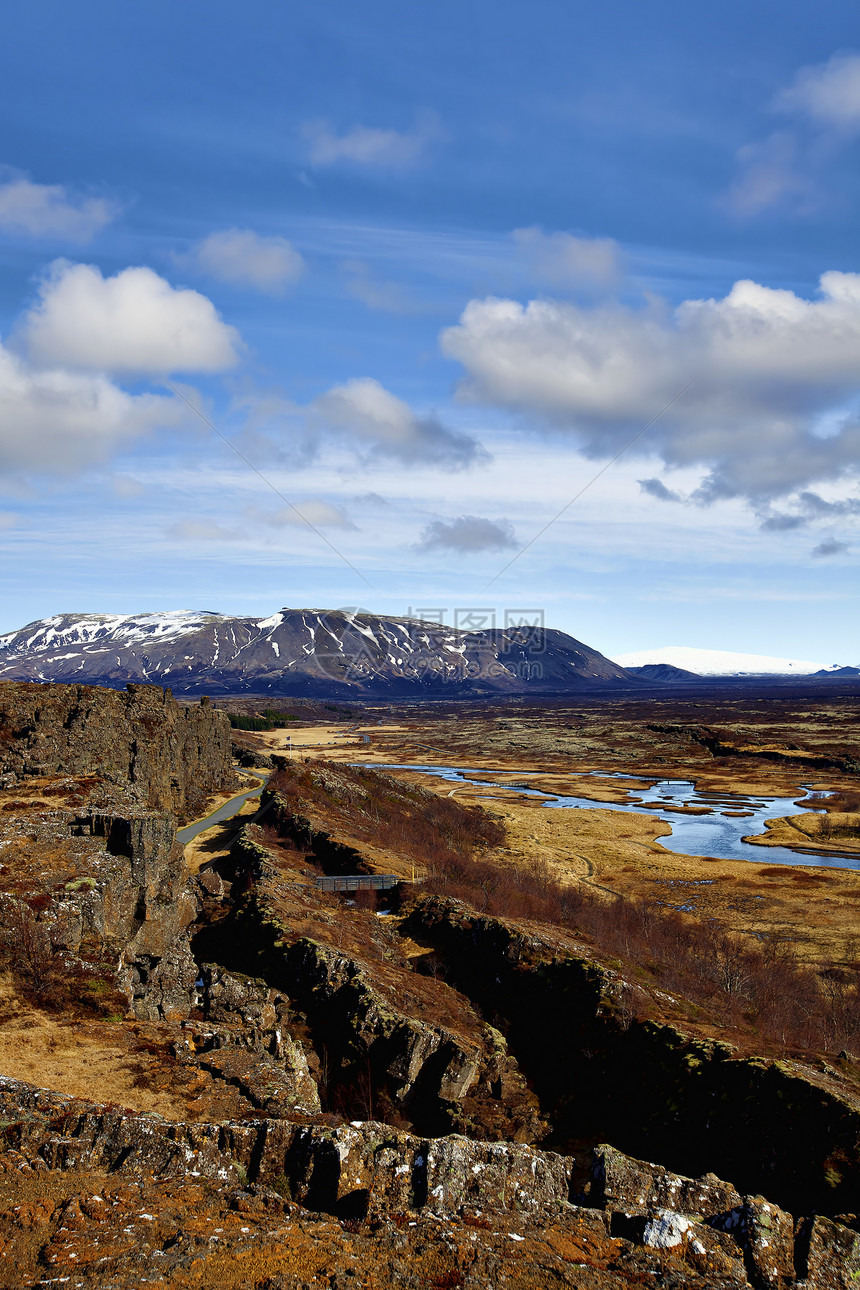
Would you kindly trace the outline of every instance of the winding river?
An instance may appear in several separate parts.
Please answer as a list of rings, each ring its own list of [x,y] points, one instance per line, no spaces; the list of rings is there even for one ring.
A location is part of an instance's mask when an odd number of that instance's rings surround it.
[[[522,783],[497,783],[497,788],[512,789],[525,796],[540,798],[547,809],[603,809],[657,817],[672,827],[672,833],[657,840],[667,851],[690,856],[745,860],[760,863],[860,869],[860,852],[842,854],[778,846],[765,847],[742,841],[745,836],[764,833],[766,820],[808,812],[811,793],[804,786],[804,797],[771,797],[699,791],[691,781],[676,779],[657,780],[617,773],[585,772],[606,779],[617,779],[633,801],[621,804],[574,796],[552,795]],[[492,789],[492,769],[461,769],[437,765],[374,764],[368,768],[382,770],[409,770],[438,777],[453,783]],[[671,809],[681,807],[708,807],[710,814],[682,815]]]

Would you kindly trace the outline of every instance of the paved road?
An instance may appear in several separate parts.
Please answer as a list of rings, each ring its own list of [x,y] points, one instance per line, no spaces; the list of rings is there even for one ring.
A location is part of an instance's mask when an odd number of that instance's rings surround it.
[[[232,798],[217,809],[204,819],[191,824],[177,831],[177,840],[180,844],[185,845],[202,833],[215,825],[233,817],[240,811],[245,801],[260,796],[265,783],[269,776],[269,772],[250,770],[249,773],[258,777],[261,781],[257,787],[246,791]]]

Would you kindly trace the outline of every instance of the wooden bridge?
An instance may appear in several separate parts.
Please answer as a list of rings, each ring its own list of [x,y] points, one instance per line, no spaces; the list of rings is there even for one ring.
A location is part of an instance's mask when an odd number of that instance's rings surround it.
[[[316,885],[319,890],[330,892],[351,892],[363,890],[388,890],[398,885],[404,880],[394,875],[360,874],[350,875],[320,876],[316,878]]]

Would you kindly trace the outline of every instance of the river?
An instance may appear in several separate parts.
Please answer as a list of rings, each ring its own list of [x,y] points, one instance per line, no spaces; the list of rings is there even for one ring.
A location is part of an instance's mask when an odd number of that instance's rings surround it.
[[[657,817],[672,827],[672,834],[659,838],[659,845],[674,853],[693,856],[743,860],[764,863],[860,869],[860,853],[815,852],[782,846],[765,847],[742,841],[745,836],[765,833],[765,820],[799,814],[809,810],[810,792],[804,785],[803,797],[772,797],[698,791],[691,781],[676,779],[655,780],[651,777],[638,777],[618,773],[586,772],[604,778],[616,779],[634,801],[626,804],[611,803],[574,796],[552,795],[523,784],[499,783],[496,787],[515,790],[526,796],[544,798],[542,805],[548,809],[603,809]],[[485,768],[461,769],[437,765],[375,764],[368,769],[387,770],[408,770],[439,777],[452,783],[474,785],[486,789],[493,786],[488,779],[494,772]],[[681,815],[670,809],[683,806],[708,807],[711,814]],[[725,812],[744,812],[740,817]],[[499,773],[510,773],[500,767]]]

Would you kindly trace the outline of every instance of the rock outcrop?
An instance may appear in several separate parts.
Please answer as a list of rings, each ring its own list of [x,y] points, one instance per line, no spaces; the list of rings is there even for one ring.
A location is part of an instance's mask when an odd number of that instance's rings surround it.
[[[418,900],[403,925],[403,931],[432,950],[434,965],[480,1008],[482,1015],[505,1034],[511,1053],[540,1096],[541,1108],[563,1142],[589,1136],[610,1137],[625,1150],[650,1155],[691,1172],[711,1170],[736,1179],[748,1191],[763,1191],[789,1207],[813,1207],[829,1212],[855,1208],[860,1182],[860,1103],[813,1067],[797,1061],[741,1056],[730,1044],[686,1032],[679,1025],[632,1018],[624,1009],[625,979],[596,963],[584,948],[578,951],[500,919],[478,915],[456,901],[433,897]]]
[[[476,1143],[458,1135],[426,1140],[375,1122],[329,1125],[267,1119],[209,1125],[171,1123],[61,1097],[0,1078],[0,1110],[5,1127],[0,1152],[0,1265],[10,1286],[45,1284],[45,1274],[75,1286],[129,1288],[144,1284],[254,1287],[378,1285],[483,1288],[505,1284],[517,1290],[567,1286],[607,1290],[651,1284],[694,1290],[717,1287],[762,1290],[846,1290],[860,1279],[860,1238],[857,1222],[789,1215],[761,1196],[742,1196],[716,1177],[685,1178],[602,1146],[595,1151],[585,1188],[577,1192],[578,1161],[523,1145]]]
[[[176,703],[170,691],[153,686],[129,685],[123,692],[89,686],[0,682],[0,777],[10,784],[25,777],[63,775],[90,776],[132,791],[140,804],[184,818],[193,817],[207,797],[233,785],[229,724],[224,714],[211,708],[206,700],[193,706]]]

